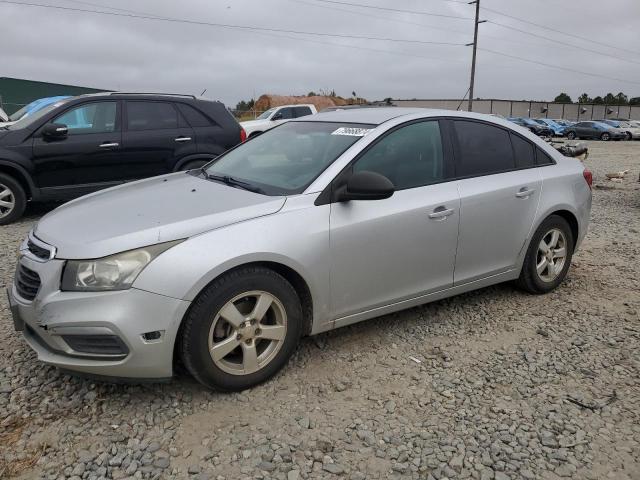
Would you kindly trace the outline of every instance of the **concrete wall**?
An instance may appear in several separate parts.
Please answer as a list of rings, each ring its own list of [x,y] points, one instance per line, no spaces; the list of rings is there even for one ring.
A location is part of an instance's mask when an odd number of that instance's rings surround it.
[[[564,118],[572,121],[608,118],[626,118],[640,120],[640,106],[612,106],[585,104],[566,104],[550,102],[522,101],[517,101],[498,99],[473,100],[473,111],[478,113],[497,114],[506,117]],[[414,99],[412,100],[393,100],[393,104],[397,106],[441,109],[450,110],[467,110],[468,100],[452,99]]]

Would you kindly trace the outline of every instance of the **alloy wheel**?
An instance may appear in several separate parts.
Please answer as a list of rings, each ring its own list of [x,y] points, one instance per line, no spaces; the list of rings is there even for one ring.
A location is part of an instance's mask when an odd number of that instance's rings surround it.
[[[607,133],[603,133],[601,137],[602,140],[604,141],[608,141],[610,139],[610,135]]]
[[[546,233],[542,238],[539,244],[536,260],[536,270],[539,278],[545,282],[553,282],[559,276],[563,269],[566,261],[567,251],[567,243],[565,235],[561,230],[554,228]]]
[[[248,375],[261,369],[271,362],[281,348],[285,339],[287,330],[287,317],[285,309],[281,301],[273,295],[264,291],[249,291],[236,296],[225,304],[216,315],[210,329],[208,339],[209,352],[215,365],[226,373],[237,375]]]
[[[7,216],[12,213],[15,207],[16,200],[13,191],[6,186],[0,183],[0,218],[3,218]]]

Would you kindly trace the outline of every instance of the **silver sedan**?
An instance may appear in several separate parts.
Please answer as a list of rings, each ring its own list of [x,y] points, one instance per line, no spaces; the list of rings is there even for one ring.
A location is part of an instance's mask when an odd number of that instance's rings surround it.
[[[173,376],[175,358],[180,358],[193,376],[208,387],[227,390],[243,390],[268,379],[284,366],[302,337],[501,282],[512,281],[530,293],[543,294],[555,289],[565,278],[574,252],[586,234],[591,204],[591,175],[578,160],[564,157],[530,132],[500,118],[462,112],[392,108],[374,108],[325,113],[288,122],[225,153],[202,169],[128,183],[72,201],[43,217],[22,244],[15,279],[8,292],[15,325],[43,362],[92,376],[158,379]]]

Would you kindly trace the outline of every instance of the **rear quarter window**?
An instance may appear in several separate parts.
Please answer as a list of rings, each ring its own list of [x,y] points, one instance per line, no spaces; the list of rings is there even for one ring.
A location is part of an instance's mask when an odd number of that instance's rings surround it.
[[[195,127],[204,127],[209,126],[216,123],[211,120],[205,115],[195,108],[187,104],[177,103],[176,105],[181,113],[187,121],[190,126]]]

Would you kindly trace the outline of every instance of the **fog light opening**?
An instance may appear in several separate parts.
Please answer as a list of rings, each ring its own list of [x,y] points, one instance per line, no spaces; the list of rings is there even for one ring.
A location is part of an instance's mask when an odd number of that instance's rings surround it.
[[[150,331],[152,332],[147,332],[142,334],[142,337],[145,342],[156,342],[161,340],[164,334],[164,331]]]

